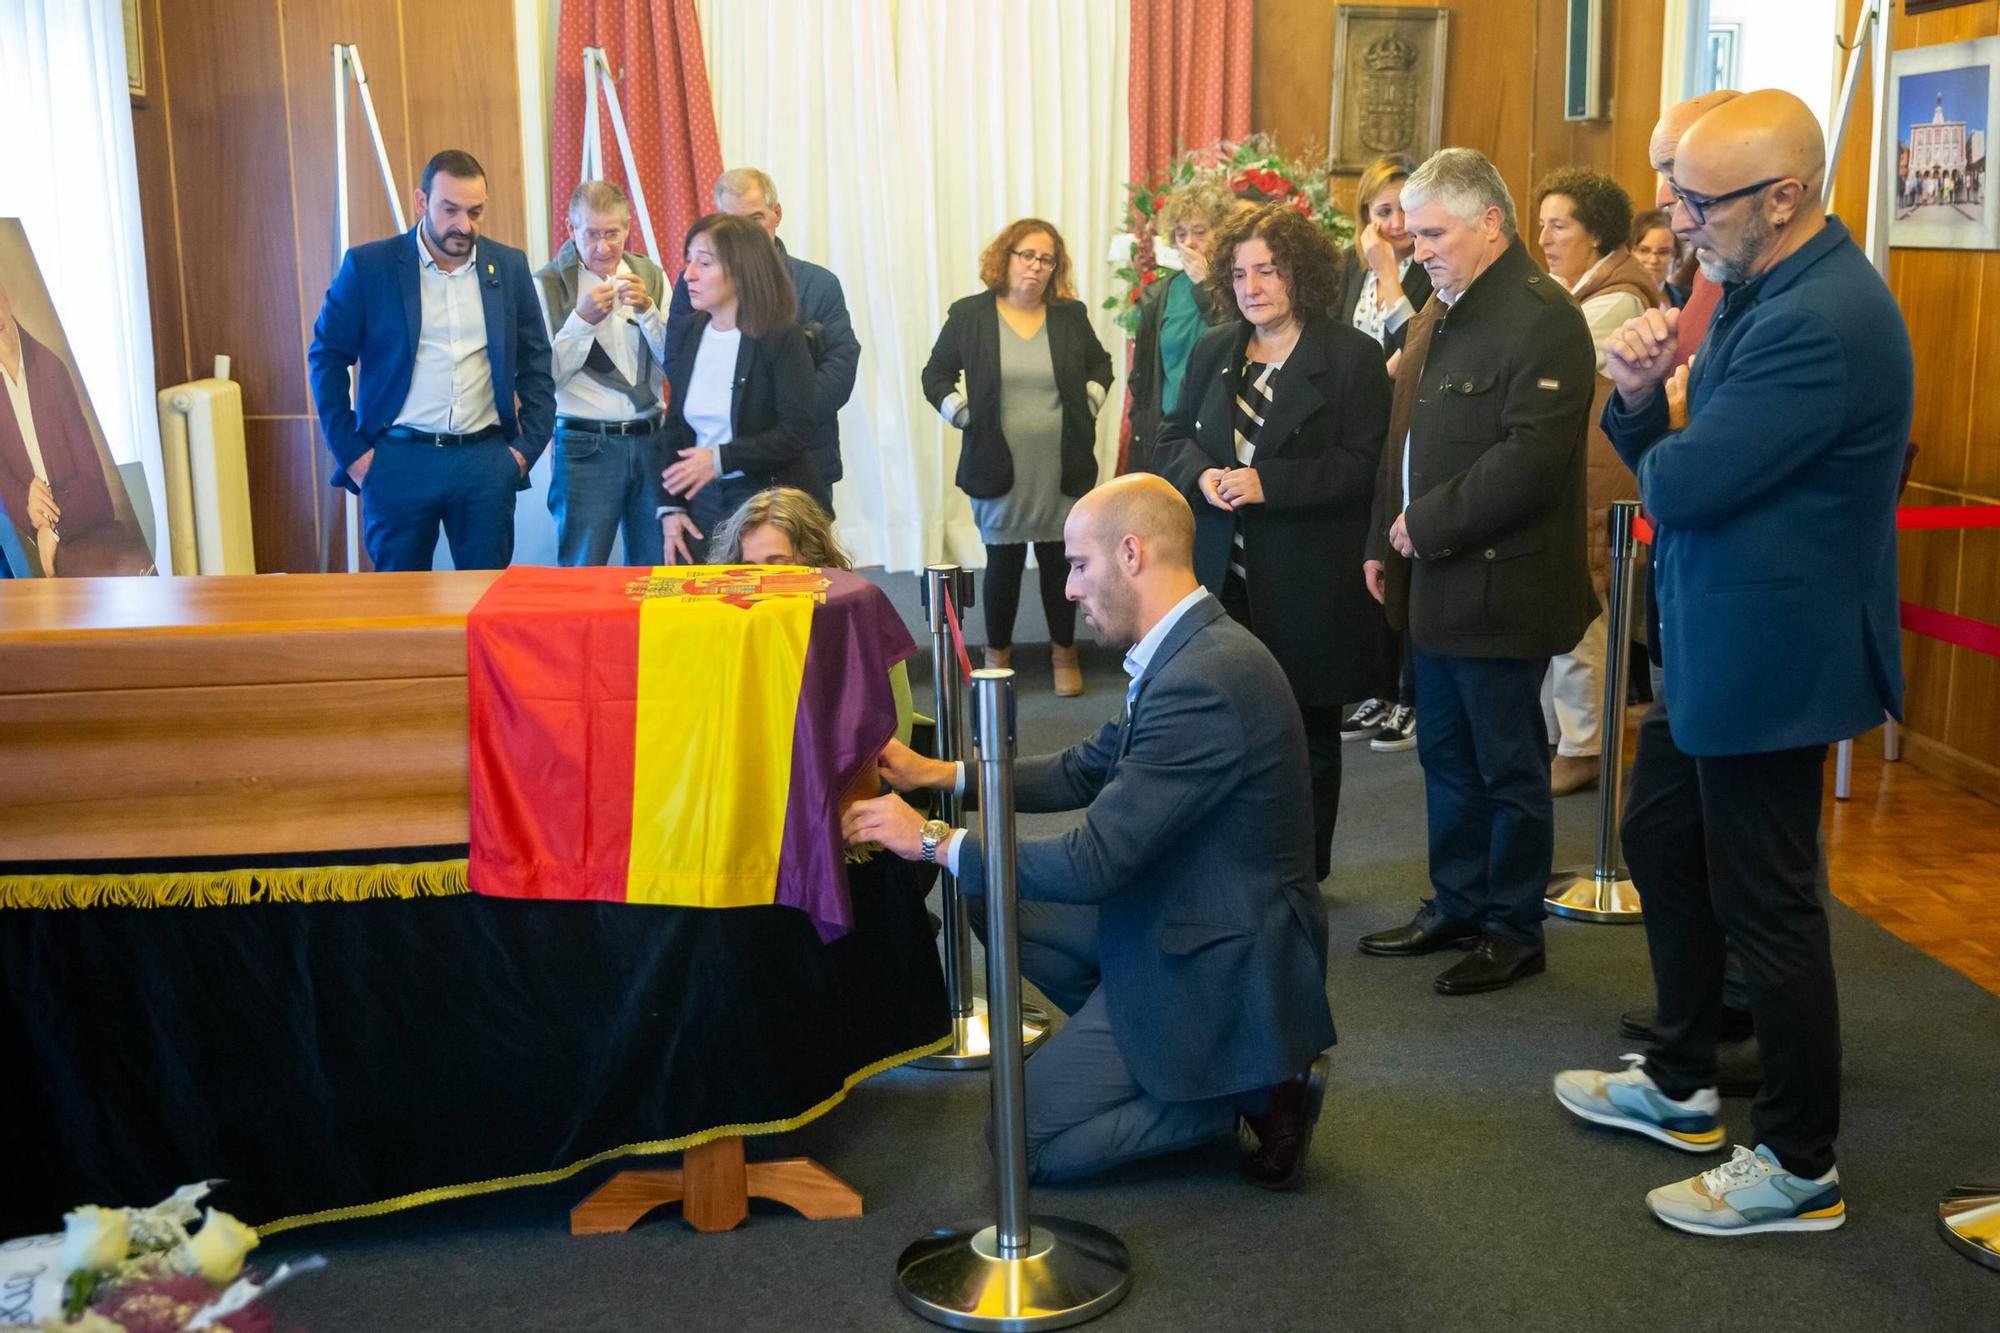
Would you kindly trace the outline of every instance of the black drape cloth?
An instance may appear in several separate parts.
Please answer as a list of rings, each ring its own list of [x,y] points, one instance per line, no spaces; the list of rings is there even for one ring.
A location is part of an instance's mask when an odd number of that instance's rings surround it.
[[[805,913],[777,906],[720,910],[452,896],[352,902],[0,911],[0,1125],[5,1129],[0,1235],[59,1229],[62,1212],[81,1203],[146,1206],[193,1179],[227,1178],[216,1203],[256,1224],[563,1168],[628,1145],[657,1144],[727,1127],[775,1129],[822,1106],[861,1073],[944,1038],[950,1029],[940,965],[915,869],[882,854],[849,868],[856,923],[849,935],[822,945]]]

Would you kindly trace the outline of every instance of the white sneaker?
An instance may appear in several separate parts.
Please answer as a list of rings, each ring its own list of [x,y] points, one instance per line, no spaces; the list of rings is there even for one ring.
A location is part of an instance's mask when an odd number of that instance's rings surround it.
[[[1737,1145],[1729,1162],[1684,1181],[1650,1191],[1645,1199],[1659,1221],[1690,1234],[1719,1236],[1836,1229],[1845,1223],[1846,1215],[1837,1166],[1818,1178],[1807,1178],[1785,1171],[1768,1148],[1760,1144],[1755,1151]]]

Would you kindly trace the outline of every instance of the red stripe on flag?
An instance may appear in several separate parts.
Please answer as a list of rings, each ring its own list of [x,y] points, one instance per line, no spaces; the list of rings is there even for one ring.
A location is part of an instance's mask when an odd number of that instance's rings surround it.
[[[2000,627],[1908,602],[1901,602],[1900,621],[1904,629],[1956,646],[1967,648],[1991,656],[2000,657]]]
[[[2000,527],[2000,505],[1968,505],[1964,506],[1903,507],[1897,510],[1897,527],[1902,530],[1952,529],[1966,529]]]

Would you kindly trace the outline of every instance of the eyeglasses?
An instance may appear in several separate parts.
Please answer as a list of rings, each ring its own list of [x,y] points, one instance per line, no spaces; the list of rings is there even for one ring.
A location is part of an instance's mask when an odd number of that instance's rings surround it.
[[[1707,211],[1720,204],[1756,193],[1790,177],[1777,177],[1763,180],[1732,191],[1712,196],[1703,196],[1685,191],[1677,184],[1669,180],[1669,188],[1674,198],[1687,208],[1696,226],[1705,225]]]
[[[1056,265],[1057,261],[1054,256],[1042,254],[1023,249],[1011,251],[1012,256],[1031,268],[1052,270]]]

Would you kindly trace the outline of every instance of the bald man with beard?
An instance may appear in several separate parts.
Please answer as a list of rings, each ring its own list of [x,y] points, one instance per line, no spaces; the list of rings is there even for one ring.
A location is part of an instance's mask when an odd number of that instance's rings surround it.
[[[1842,225],[1821,204],[1826,155],[1818,123],[1804,103],[1782,91],[1759,91],[1728,101],[1697,119],[1680,139],[1672,177],[1675,226],[1723,294],[1688,381],[1686,426],[1672,429],[1664,386],[1679,350],[1679,312],[1647,311],[1607,341],[1607,372],[1618,390],[1604,411],[1605,430],[1635,473],[1654,524],[1660,635],[1673,706],[1642,725],[1623,827],[1624,853],[1646,896],[1648,942],[1661,1006],[1646,1056],[1622,1072],[1568,1071],[1556,1077],[1556,1097],[1577,1116],[1697,1154],[1725,1148],[1714,1081],[1726,941],[1741,956],[1766,1072],[1753,1112],[1757,1143],[1718,1168],[1647,1194],[1661,1222],[1701,1236],[1835,1229],[1846,1217],[1834,1147],[1839,1122],[1841,1058],[1836,988],[1824,905],[1815,890],[1826,747],[1902,713],[1894,517],[1913,404],[1913,360],[1895,298]]]

